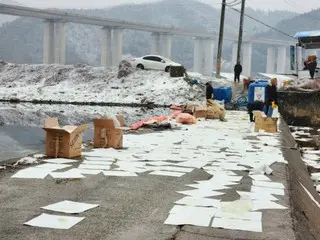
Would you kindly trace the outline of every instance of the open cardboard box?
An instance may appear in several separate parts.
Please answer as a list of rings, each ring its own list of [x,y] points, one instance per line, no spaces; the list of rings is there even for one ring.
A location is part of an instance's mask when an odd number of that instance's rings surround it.
[[[45,120],[44,127],[43,129],[46,131],[46,155],[49,157],[58,157],[71,158],[81,156],[82,149],[83,131],[89,128],[87,124],[76,126],[68,125],[60,128],[57,118],[50,118]]]
[[[128,128],[124,128],[124,119],[122,115],[118,115],[116,116],[120,124],[120,127],[116,128],[112,119],[95,119],[94,122],[94,147],[97,148],[110,148],[119,149],[123,148],[123,132]]]
[[[253,111],[253,112],[255,119],[255,132],[259,132],[260,128],[261,129],[269,133],[276,133],[278,130],[277,124],[278,120],[278,118],[270,118],[265,115],[264,112],[258,111]]]

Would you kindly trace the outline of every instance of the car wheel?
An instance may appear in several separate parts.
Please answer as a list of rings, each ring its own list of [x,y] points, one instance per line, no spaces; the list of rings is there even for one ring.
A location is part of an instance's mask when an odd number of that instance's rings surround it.
[[[170,66],[168,66],[165,68],[165,72],[169,72],[170,70]]]
[[[139,69],[140,69],[144,70],[144,66],[142,64],[138,64],[137,67]]]

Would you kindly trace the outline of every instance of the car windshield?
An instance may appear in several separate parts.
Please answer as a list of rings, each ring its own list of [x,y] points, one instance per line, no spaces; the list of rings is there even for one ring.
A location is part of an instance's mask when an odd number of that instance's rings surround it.
[[[164,57],[160,57],[165,61],[167,62],[171,62],[173,61],[169,59]]]

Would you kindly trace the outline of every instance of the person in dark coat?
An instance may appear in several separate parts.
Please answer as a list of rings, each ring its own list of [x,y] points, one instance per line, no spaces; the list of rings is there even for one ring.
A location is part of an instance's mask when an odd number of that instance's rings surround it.
[[[248,111],[250,118],[250,122],[254,122],[254,118],[253,111],[263,111],[264,106],[264,102],[260,101],[254,101],[253,103],[249,103],[247,106]]]
[[[242,66],[239,61],[234,67],[234,82],[236,83],[237,80],[239,84],[240,81],[240,76],[242,72],[243,68],[242,70]]]
[[[316,71],[317,65],[317,63],[316,59],[308,63],[308,67],[311,79],[314,79],[314,76]]]
[[[207,82],[206,85],[206,99],[208,100],[209,99],[213,99],[213,88],[209,82]]]
[[[267,90],[266,108],[266,115],[269,117],[271,117],[273,112],[273,108],[277,106],[278,105],[278,101],[277,84],[277,80],[278,79],[274,78],[272,79],[271,80],[271,85],[268,85]]]

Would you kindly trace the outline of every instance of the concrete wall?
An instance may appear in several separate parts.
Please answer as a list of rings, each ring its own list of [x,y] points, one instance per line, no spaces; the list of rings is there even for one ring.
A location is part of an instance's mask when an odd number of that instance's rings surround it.
[[[320,89],[312,92],[292,91],[279,91],[278,98],[279,106],[279,110],[281,114],[289,125],[304,126],[309,126],[320,127]]]
[[[320,209],[316,202],[320,203],[320,196],[316,191],[310,178],[308,170],[301,158],[300,149],[295,147],[296,143],[292,136],[288,127],[282,120],[281,122],[280,129],[282,133],[282,137],[283,153],[285,158],[288,162],[288,175],[290,186],[292,211],[294,215],[295,219],[293,223],[296,234],[296,239],[300,240],[320,240]]]

